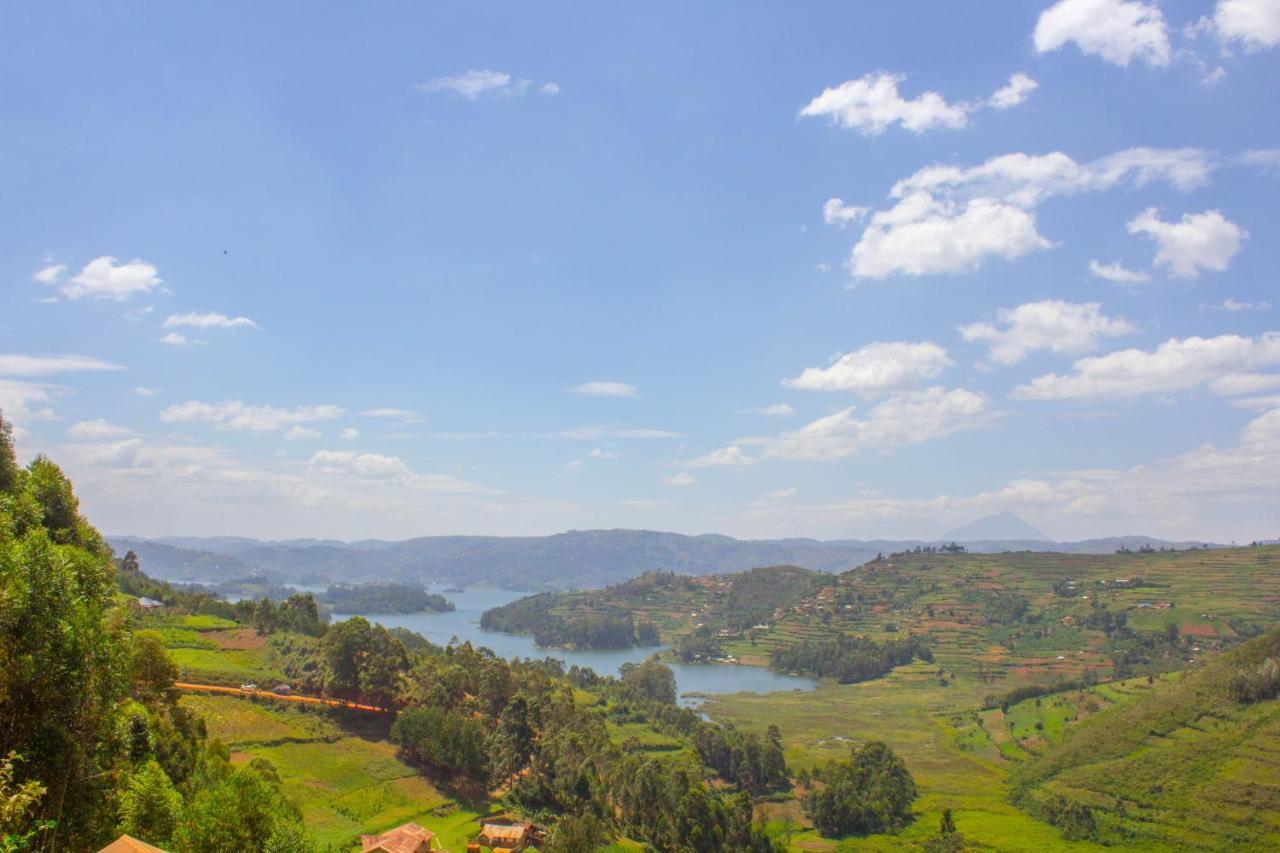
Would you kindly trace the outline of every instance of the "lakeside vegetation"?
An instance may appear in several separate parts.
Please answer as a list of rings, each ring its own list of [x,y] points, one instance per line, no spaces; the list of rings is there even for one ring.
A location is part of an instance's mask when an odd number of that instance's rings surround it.
[[[342,584],[331,585],[317,599],[337,613],[361,615],[384,614],[405,614],[427,612],[441,613],[454,611],[456,606],[442,595],[428,592],[421,585],[397,583],[368,583],[356,585]]]

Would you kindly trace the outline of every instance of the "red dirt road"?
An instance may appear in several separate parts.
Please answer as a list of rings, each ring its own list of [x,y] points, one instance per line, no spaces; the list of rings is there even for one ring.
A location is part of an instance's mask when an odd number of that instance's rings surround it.
[[[299,695],[281,695],[265,690],[248,691],[235,687],[175,682],[173,687],[187,691],[223,693],[246,697],[255,696],[279,700],[299,702],[352,709],[369,712],[386,713],[387,709],[375,706],[359,704],[342,700]]]

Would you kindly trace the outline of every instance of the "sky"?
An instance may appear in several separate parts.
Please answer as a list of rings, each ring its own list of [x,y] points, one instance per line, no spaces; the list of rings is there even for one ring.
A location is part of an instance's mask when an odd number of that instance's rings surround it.
[[[1280,0],[1042,0],[1038,2],[752,3],[8,4],[0,29],[0,410],[16,427],[20,457],[48,454],[73,477],[86,515],[108,534],[356,538],[464,534],[526,535],[615,526],[764,538],[933,537],[981,516],[1011,510],[1062,541],[1125,534],[1244,542],[1280,536]]]

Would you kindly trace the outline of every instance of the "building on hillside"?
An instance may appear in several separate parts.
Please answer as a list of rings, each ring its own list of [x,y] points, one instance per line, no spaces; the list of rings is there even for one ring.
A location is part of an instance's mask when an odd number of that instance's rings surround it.
[[[533,824],[525,823],[508,824],[484,823],[477,840],[481,846],[496,849],[502,849],[514,851],[522,851],[533,842]]]
[[[99,851],[99,853],[166,853],[166,851],[125,834],[118,838]]]
[[[361,835],[362,853],[377,851],[381,853],[426,853],[439,850],[436,833],[411,822],[379,835]]]

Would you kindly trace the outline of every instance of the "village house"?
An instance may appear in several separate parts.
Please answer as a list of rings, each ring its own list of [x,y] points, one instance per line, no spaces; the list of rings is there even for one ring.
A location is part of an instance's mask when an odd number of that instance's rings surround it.
[[[124,834],[99,851],[99,853],[166,853],[166,851],[128,835]]]
[[[425,853],[439,849],[436,833],[411,822],[379,835],[361,835],[361,845],[362,853],[371,853],[375,851],[382,853]]]
[[[503,824],[491,823],[484,823],[477,840],[481,846],[499,850],[521,851],[533,843],[533,825],[528,823]]]

